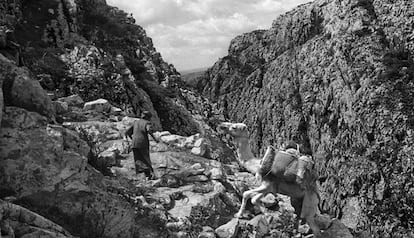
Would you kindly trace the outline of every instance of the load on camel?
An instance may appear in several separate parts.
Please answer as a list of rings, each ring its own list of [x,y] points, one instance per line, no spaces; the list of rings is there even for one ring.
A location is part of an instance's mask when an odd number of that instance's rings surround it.
[[[285,151],[276,152],[273,147],[268,147],[263,160],[254,157],[249,145],[249,136],[247,126],[242,123],[234,123],[224,122],[219,125],[219,129],[232,136],[237,147],[238,158],[240,165],[245,167],[246,170],[256,175],[261,181],[261,185],[254,189],[249,190],[243,193],[242,205],[235,217],[241,217],[245,209],[247,201],[251,198],[252,204],[257,204],[262,197],[270,193],[288,195],[291,199],[291,205],[294,207],[297,217],[303,218],[310,227],[315,237],[320,236],[320,229],[315,221],[315,216],[319,214],[318,206],[320,198],[316,182],[317,178],[306,166],[311,164],[308,156],[301,157],[300,161],[298,148],[290,148]],[[292,156],[284,156],[282,153],[291,154]],[[287,171],[293,168],[294,172]],[[293,162],[297,163],[292,168]],[[287,159],[291,157],[294,161]]]

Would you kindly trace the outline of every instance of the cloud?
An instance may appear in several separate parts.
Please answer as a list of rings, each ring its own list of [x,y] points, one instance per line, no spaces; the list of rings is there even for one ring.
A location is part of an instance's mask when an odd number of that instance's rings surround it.
[[[230,41],[237,35],[257,29],[265,29],[269,28],[278,15],[310,0],[138,0],[134,1],[128,0],[107,0],[108,4],[119,8],[133,15],[137,23],[146,29],[148,36],[152,38],[155,46],[166,61],[173,64],[180,70],[212,66],[217,59],[226,55]]]

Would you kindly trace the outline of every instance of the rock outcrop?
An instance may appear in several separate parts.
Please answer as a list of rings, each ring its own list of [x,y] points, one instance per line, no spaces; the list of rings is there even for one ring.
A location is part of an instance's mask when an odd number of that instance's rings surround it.
[[[105,1],[53,1],[39,1],[35,3],[24,1],[6,1],[0,9],[1,15],[6,17],[0,19],[0,37],[3,41],[0,51],[3,55],[18,66],[26,66],[34,76],[34,82],[30,82],[23,73],[19,73],[19,78],[13,80],[14,84],[4,84],[3,87],[9,88],[14,85],[13,91],[7,91],[8,94],[34,83],[38,84],[33,90],[41,86],[51,95],[55,98],[65,97],[78,93],[86,102],[104,98],[116,107],[137,115],[144,110],[152,111],[153,117],[153,122],[157,129],[164,129],[178,134],[187,135],[194,134],[199,131],[198,125],[187,110],[176,103],[177,98],[183,97],[177,87],[181,84],[180,75],[173,66],[165,62],[153,46],[152,41],[146,34],[143,28],[134,24],[135,21],[124,12],[116,8],[108,6]],[[34,92],[19,94],[21,98],[13,97],[16,105],[30,96]],[[123,58],[122,70],[118,66],[117,59],[118,55]],[[37,102],[31,102],[36,106]]]
[[[15,106],[27,109],[27,110],[37,112],[53,120],[55,112],[50,98],[42,88],[37,80],[33,80],[28,69],[17,67],[14,62],[9,60],[0,53],[0,63],[2,84],[3,98],[6,106]]]
[[[1,151],[0,167],[2,172],[0,176],[0,183],[2,196],[13,196],[18,203],[49,218],[67,228],[72,234],[84,236],[101,233],[105,237],[129,237],[133,234],[134,214],[128,203],[119,199],[117,195],[106,191],[110,185],[110,181],[105,181],[99,173],[87,164],[87,159],[89,148],[85,141],[80,139],[77,134],[62,127],[47,124],[47,119],[37,113],[14,107],[6,107],[2,122],[0,139]]]
[[[197,84],[198,90],[215,102],[229,119],[235,122],[243,121],[249,126],[256,142],[252,146],[258,155],[269,143],[278,146],[290,138],[311,147],[314,153],[321,178],[322,208],[337,217],[356,233],[370,231],[373,236],[385,237],[394,236],[404,237],[412,236],[414,189],[412,182],[413,128],[412,118],[414,113],[411,99],[414,92],[413,82],[414,74],[413,52],[414,40],[413,35],[414,5],[411,1],[349,0],[344,1],[328,0],[319,0],[300,6],[276,19],[269,30],[259,30],[236,37],[230,44],[228,55],[214,64]]]
[[[56,237],[61,238],[72,238],[73,236],[67,231],[60,226],[47,219],[20,206],[1,200],[0,201],[0,230],[2,237],[39,237],[52,238]]]

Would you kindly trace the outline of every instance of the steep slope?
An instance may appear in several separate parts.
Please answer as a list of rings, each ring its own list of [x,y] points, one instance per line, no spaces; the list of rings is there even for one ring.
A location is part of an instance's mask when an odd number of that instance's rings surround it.
[[[45,1],[7,0],[1,4],[0,34],[3,43],[0,52],[10,59],[16,61],[19,65],[28,67],[41,84],[43,88],[56,97],[68,96],[72,94],[78,94],[85,100],[89,101],[101,98],[106,98],[114,105],[123,109],[131,108],[133,113],[139,113],[143,110],[150,110],[154,116],[154,122],[158,129],[162,128],[177,133],[187,135],[193,134],[199,130],[198,126],[189,113],[174,102],[181,95],[177,87],[181,84],[180,75],[171,64],[166,63],[154,47],[151,39],[147,37],[143,28],[134,24],[135,20],[124,12],[113,7],[108,6],[104,0],[89,1],[81,0],[74,1],[64,0]],[[120,70],[115,63],[117,55],[122,55],[130,73],[129,80],[124,80],[119,76]]]
[[[317,166],[323,180],[321,186],[324,209],[340,219],[356,232],[368,231],[376,237],[405,237],[412,235],[414,198],[413,173],[413,123],[414,65],[413,61],[414,47],[414,5],[412,1],[348,0],[318,0],[311,3],[302,5],[278,18],[269,30],[261,30],[241,35],[232,40],[228,50],[229,54],[214,64],[199,82],[198,90],[218,104],[230,120],[248,124],[256,142],[253,146],[257,153],[270,144],[278,146],[285,140],[292,139],[311,147],[317,158]]]
[[[173,66],[164,62],[141,27],[133,24],[134,20],[118,9],[107,6],[105,1],[92,1],[54,0],[50,1],[8,0],[0,2],[0,206],[0,236],[15,237],[147,237],[170,237],[166,224],[171,218],[160,201],[145,203],[138,199],[140,193],[152,193],[151,184],[142,189],[137,187],[137,177],[116,179],[104,175],[91,165],[94,159],[99,159],[94,146],[100,146],[85,140],[85,134],[74,131],[63,122],[91,120],[92,126],[120,120],[129,112],[137,114],[143,110],[153,111],[155,127],[183,135],[192,135],[198,132],[205,132],[204,118],[197,117],[207,104],[191,104],[201,99],[180,87],[180,77]],[[88,101],[104,97],[117,107],[115,112],[107,110],[84,107],[84,103],[78,94]],[[128,143],[122,139],[125,130],[114,131],[110,123],[106,133],[91,134],[100,139],[110,137],[110,146],[120,141],[121,147]],[[216,148],[209,150],[215,159],[226,153],[231,154],[232,150]],[[211,144],[221,144],[220,138],[211,138]],[[203,144],[199,142],[195,152],[201,154]],[[175,200],[169,201],[168,208],[174,207]],[[183,153],[191,159],[198,157]]]

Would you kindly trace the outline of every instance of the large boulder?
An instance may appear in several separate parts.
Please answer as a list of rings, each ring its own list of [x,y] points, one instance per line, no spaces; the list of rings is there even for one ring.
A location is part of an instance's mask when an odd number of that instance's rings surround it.
[[[36,80],[32,79],[30,73],[27,68],[18,67],[11,61],[0,54],[0,77],[3,84],[2,86],[4,95],[4,103],[5,105],[21,107],[33,112],[37,112],[53,120],[55,114],[51,99]]]
[[[87,157],[88,147],[84,141],[79,139],[76,133],[59,126],[52,126],[47,124],[47,119],[37,113],[14,107],[6,107],[0,134],[0,184],[1,196],[16,196],[16,202],[23,204],[32,210],[61,225],[74,235],[89,237],[98,234],[108,237],[131,237],[133,233],[134,221],[134,212],[130,205],[116,194],[108,191],[110,187],[119,187],[119,185],[114,185],[91,167],[87,165]]]
[[[21,206],[4,201],[0,199],[0,221],[1,235],[4,237],[23,237],[27,238],[32,237],[55,238],[71,238],[73,237],[70,233],[60,226],[49,220]]]
[[[219,227],[215,230],[216,233],[219,238],[232,238],[236,237],[240,227],[240,224],[239,219],[232,219],[232,220],[225,224]]]
[[[69,112],[69,106],[67,102],[61,101],[53,101],[53,104],[56,114],[63,114]]]

